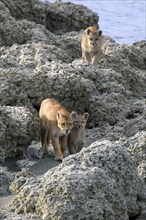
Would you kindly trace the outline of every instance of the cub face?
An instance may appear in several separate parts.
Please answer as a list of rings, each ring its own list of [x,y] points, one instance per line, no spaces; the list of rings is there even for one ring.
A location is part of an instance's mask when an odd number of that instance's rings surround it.
[[[75,120],[74,118],[74,123],[73,124],[74,128],[79,129],[84,129],[86,125],[89,115],[90,114],[86,113],[82,116],[83,115],[76,115]]]
[[[95,49],[98,45],[99,40],[102,34],[102,31],[101,30],[93,31],[91,31],[93,30],[89,28],[88,30],[87,28],[87,33],[88,45],[89,47],[94,48],[95,46]]]
[[[63,116],[59,110],[57,113],[57,118],[58,126],[63,134],[66,135],[68,135],[73,127],[74,118],[76,117],[76,112],[71,112],[67,118],[67,116]]]

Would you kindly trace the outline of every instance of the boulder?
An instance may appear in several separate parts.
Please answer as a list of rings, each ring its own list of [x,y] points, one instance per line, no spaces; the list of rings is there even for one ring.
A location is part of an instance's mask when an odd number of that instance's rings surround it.
[[[36,179],[35,176],[25,180],[24,177],[17,178],[11,185],[11,189],[18,193],[17,197],[11,204],[11,210],[15,211],[18,213],[33,213],[45,219],[88,219],[111,220],[116,219],[127,220],[139,214],[144,210],[146,202],[146,189],[142,180],[138,175],[134,161],[128,154],[124,145],[122,146],[118,143],[113,143],[109,141],[96,141],[87,148],[83,148],[81,152],[75,155],[65,158],[62,164],[48,171],[41,179]]]
[[[22,214],[17,214],[8,210],[8,208],[5,208],[5,211],[3,208],[2,211],[0,214],[0,219],[3,220],[3,219],[6,220],[10,220],[14,219],[21,220],[42,220],[42,218],[40,218],[31,214],[24,215]]]
[[[9,1],[2,0],[0,3],[0,25],[1,33],[0,40],[0,45],[10,46],[16,43],[20,44],[24,44],[31,40],[33,42],[46,41],[48,44],[50,41],[48,34],[50,32],[57,34],[63,34],[67,32],[76,31],[80,31],[81,29],[85,29],[88,25],[94,24],[98,25],[99,16],[94,13],[86,7],[82,5],[76,5],[72,3],[53,4],[49,3],[43,3],[39,1],[35,0],[27,0],[29,1],[21,0],[7,0]],[[45,30],[48,29],[49,31]]]
[[[8,171],[6,167],[0,167],[0,197],[9,195],[10,193],[9,187],[12,182],[14,178],[12,174]]]
[[[127,138],[124,138],[121,140],[117,142],[120,143],[126,147],[129,153],[134,159],[134,160],[136,163],[137,169],[140,176],[144,179],[144,180],[146,184],[146,131],[141,131],[143,132],[139,132],[135,135],[131,137]]]
[[[2,163],[4,159],[4,158],[11,157],[12,157],[21,152],[22,153],[24,148],[28,146],[31,141],[37,138],[39,133],[38,118],[38,117],[35,110],[27,107],[24,107],[0,106],[0,119],[2,127],[1,139],[0,142],[0,147],[2,154],[1,158],[0,158]]]
[[[80,44],[82,33],[81,29],[96,18],[97,22],[99,17],[83,6],[75,6],[71,3],[44,3],[32,0],[27,1],[9,1],[0,1],[0,26],[1,30],[0,41],[1,45],[0,50],[0,74],[1,86],[0,90],[1,104],[9,108],[18,108],[27,106],[37,112],[43,99],[51,97],[56,99],[60,102],[70,111],[74,110],[82,114],[87,111],[90,115],[87,127],[93,130],[89,130],[87,143],[90,144],[99,138],[107,138],[111,140],[117,140],[125,136],[134,136],[137,132],[145,130],[145,92],[146,76],[145,71],[146,67],[145,62],[146,41],[137,42],[131,46],[118,44],[109,37],[103,36],[103,41],[102,56],[98,69],[91,65],[85,65],[81,59],[81,49]],[[62,35],[57,35],[59,26],[56,27],[56,32],[50,28],[46,29],[46,17],[49,12],[55,22],[59,20],[62,13],[62,22],[66,22]],[[5,147],[7,144],[5,123],[2,123],[3,141]],[[0,156],[3,161],[10,153],[6,154],[4,149],[0,147]],[[75,15],[78,22],[70,23]],[[34,136],[32,135],[28,142],[27,147]],[[16,142],[14,146],[19,145],[19,141]],[[35,120],[38,121],[38,116],[36,112],[37,116]],[[13,143],[10,148],[13,149]],[[73,13],[75,9],[76,13]],[[16,152],[14,148],[13,152]]]
[[[15,175],[15,179],[12,183],[10,189],[18,194],[9,207],[4,209],[0,215],[0,219],[32,219],[36,220],[45,219],[67,219],[124,220],[137,218],[141,220],[145,219],[146,201],[146,190],[144,182],[146,178],[146,154],[145,149],[146,125],[145,120],[146,70],[146,60],[145,55],[146,41],[136,42],[131,46],[119,44],[109,37],[103,36],[102,56],[100,60],[98,68],[84,63],[81,59],[81,39],[83,31],[88,26],[94,24],[98,25],[99,16],[83,6],[70,3],[45,3],[35,0],[0,0],[0,79],[1,83],[0,92],[1,105],[0,110],[0,161],[4,162],[7,157],[14,157],[28,147],[32,141],[40,142],[39,131],[39,123],[38,110],[43,99],[51,97],[56,99],[70,111],[74,110],[81,114],[87,111],[90,115],[87,126],[87,147],[77,154],[65,158],[62,164],[53,163],[54,159],[46,158],[38,161],[33,165],[26,160],[18,160],[17,163],[23,170]],[[2,167],[2,181],[1,188],[4,194],[9,194],[9,186],[12,180],[7,170]],[[42,176],[41,165],[45,170],[50,169]]]

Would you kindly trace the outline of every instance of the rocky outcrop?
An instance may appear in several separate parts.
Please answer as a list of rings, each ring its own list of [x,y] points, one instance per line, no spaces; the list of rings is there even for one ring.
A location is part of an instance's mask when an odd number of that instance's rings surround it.
[[[118,141],[118,143],[124,144],[127,149],[129,153],[134,159],[134,160],[136,163],[137,169],[140,176],[144,179],[144,180],[146,184],[146,133],[144,130],[143,132],[139,132],[134,136],[131,137],[127,139],[123,139],[122,141]]]
[[[1,0],[0,5],[0,26],[1,30],[0,45],[9,46],[13,45],[15,43],[24,44],[30,41],[33,42],[37,42],[46,40],[46,43],[50,43],[50,36],[48,36],[48,32],[46,29],[53,33],[58,34],[63,34],[67,32],[76,31],[83,29],[92,24],[98,24],[99,17],[89,9],[81,5],[75,5],[71,3],[55,4],[46,3],[42,3],[37,0],[31,0],[27,1],[23,0],[22,1],[18,0],[14,1],[15,0],[11,0],[5,1],[6,0]]]
[[[11,205],[11,209],[19,213],[33,213],[40,216],[44,219],[92,219],[102,219],[106,220],[113,219],[128,219],[141,213],[145,206],[146,196],[146,189],[142,180],[137,173],[134,160],[128,155],[125,148],[125,144],[121,145],[117,143],[112,144],[110,141],[103,141],[99,142],[95,142],[85,150],[85,148],[78,154],[65,158],[62,164],[46,173],[41,179],[37,179],[34,177],[29,177],[27,180],[22,177],[16,178],[10,188],[19,194]]]
[[[95,130],[99,131],[99,136],[96,135],[97,138],[107,137],[112,131],[111,139],[117,139],[124,136],[124,135],[129,136],[133,135],[139,131],[146,129],[144,108],[145,104],[144,96],[145,84],[145,70],[131,67],[129,61],[125,61],[129,67],[129,74],[125,69],[127,65],[123,66],[123,71],[119,70],[115,71],[115,67],[106,69],[102,67],[102,63],[99,69],[96,69],[92,66],[88,66],[82,63],[82,61],[78,60],[71,62],[76,55],[79,57],[79,52],[74,52],[73,57],[69,56],[69,52],[65,52],[66,44],[61,48],[51,45],[47,45],[44,43],[41,42],[37,43],[22,45],[14,45],[9,48],[2,47],[0,60],[2,64],[1,71],[2,86],[0,91],[1,101],[2,105],[8,106],[12,109],[16,106],[25,106],[25,105],[38,110],[41,102],[44,98],[51,97],[56,98],[70,110],[75,110],[81,113],[88,111],[90,115],[88,127],[92,128],[96,126]],[[144,54],[136,47],[133,50],[137,50],[137,59]],[[105,56],[102,61],[107,62],[108,57]],[[3,143],[8,142],[4,137]],[[132,80],[134,80],[136,84],[133,86]],[[35,135],[32,138],[30,141],[35,140]],[[129,46],[129,51],[134,48]],[[11,132],[10,136],[14,136]],[[69,41],[71,42],[72,35]],[[114,53],[114,46],[113,48],[113,55]]]
[[[43,99],[50,97],[57,99],[70,111],[74,110],[82,114],[87,111],[90,115],[87,127],[87,147],[75,155],[66,157],[61,165],[53,164],[54,158],[48,163],[44,170],[52,168],[41,177],[36,177],[43,174],[37,170],[37,166],[42,167],[41,160],[35,162],[32,169],[31,161],[18,159],[17,163],[22,171],[15,175],[15,179],[10,188],[18,194],[10,206],[0,214],[0,218],[9,220],[15,218],[40,220],[41,219],[89,219],[110,220],[119,219],[130,220],[140,215],[138,219],[145,219],[146,190],[144,183],[146,179],[146,132],[146,114],[145,110],[146,78],[146,60],[145,55],[146,41],[137,42],[130,46],[117,44],[114,40],[104,36],[103,41],[102,56],[98,68],[83,63],[81,59],[81,51],[80,42],[83,29],[94,23],[98,24],[98,16],[83,6],[76,6],[70,3],[44,3],[34,0],[27,1],[23,0],[0,0],[0,78],[1,82],[0,95],[1,104],[0,111],[0,161],[4,162],[7,157],[15,156],[21,152],[34,141],[39,141],[39,125],[38,110]],[[3,180],[1,187],[8,195],[11,181],[8,171],[3,168],[1,173]],[[23,169],[25,167],[31,170]]]
[[[16,154],[21,153],[21,155],[24,150],[24,146],[28,146],[31,141],[39,136],[39,129],[38,116],[35,110],[34,109],[30,109],[26,107],[17,107],[5,106],[1,106],[0,109],[1,132],[0,146],[0,158],[2,163],[6,157],[14,157]]]
[[[0,1],[0,27],[1,31],[0,40],[0,61],[1,65],[0,70],[1,84],[0,93],[2,109],[5,118],[2,119],[2,130],[3,132],[1,144],[0,151],[1,162],[12,153],[17,154],[18,145],[24,148],[39,136],[37,130],[38,116],[36,110],[38,110],[43,99],[50,97],[57,99],[70,111],[74,110],[82,114],[86,111],[90,113],[88,128],[90,128],[89,133],[87,143],[91,144],[91,139],[96,140],[104,137],[114,141],[124,136],[130,136],[134,135],[138,132],[146,129],[144,108],[145,104],[144,96],[146,91],[145,86],[146,82],[145,65],[145,56],[146,42],[139,42],[131,46],[125,45],[120,45],[111,39],[106,37],[103,38],[103,54],[97,69],[91,65],[85,65],[81,59],[81,51],[80,42],[83,28],[93,22],[98,21],[98,16],[96,16],[89,10],[82,6],[74,6],[70,3],[57,4],[41,3],[33,0],[27,1]],[[9,126],[12,127],[11,123],[19,125],[15,117],[8,117],[15,120],[7,120],[7,108],[14,112],[19,108],[19,121],[24,117],[22,108],[30,110],[29,124],[32,122],[28,131],[23,132],[22,129],[26,130],[26,122],[22,119],[21,124],[21,131],[19,134],[19,126],[16,126],[16,136],[13,129],[5,129]],[[62,22],[66,19],[66,24],[62,23],[65,30],[60,27],[64,34],[58,35],[51,29],[46,29],[45,21],[48,11],[52,17],[58,19]],[[74,21],[75,25],[69,23]],[[65,18],[60,18],[61,14]],[[73,20],[73,16],[77,18]],[[77,32],[73,30],[81,30]]]
[[[12,174],[9,172],[8,171],[6,167],[0,167],[0,197],[3,196],[7,196],[10,192],[9,187],[12,182],[14,178]]]

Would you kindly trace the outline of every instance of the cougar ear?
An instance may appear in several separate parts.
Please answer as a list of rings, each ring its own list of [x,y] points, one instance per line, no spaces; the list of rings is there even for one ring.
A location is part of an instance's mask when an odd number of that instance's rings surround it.
[[[73,111],[69,114],[69,118],[70,116],[73,120],[77,117],[77,113],[74,111]]]
[[[91,31],[89,27],[87,30],[87,35],[89,35]]]
[[[88,113],[84,113],[84,115],[83,116],[86,121],[88,120],[89,114]]]
[[[61,112],[59,110],[57,113],[57,120],[60,120],[62,117]]]
[[[103,35],[102,34],[102,31],[100,29],[99,31],[99,36]]]

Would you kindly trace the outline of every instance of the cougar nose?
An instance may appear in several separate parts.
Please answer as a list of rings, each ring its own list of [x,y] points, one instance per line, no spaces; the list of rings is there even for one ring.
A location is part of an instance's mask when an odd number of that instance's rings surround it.
[[[68,135],[70,132],[70,130],[65,130],[64,134],[65,132],[65,135]]]

